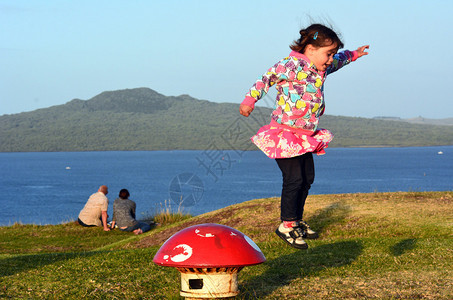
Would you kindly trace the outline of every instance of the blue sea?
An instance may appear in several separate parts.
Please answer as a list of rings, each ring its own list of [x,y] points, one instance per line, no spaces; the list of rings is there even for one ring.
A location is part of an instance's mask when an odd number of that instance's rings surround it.
[[[162,209],[168,208],[196,215],[253,199],[279,196],[281,189],[281,174],[274,160],[267,158],[261,151],[190,151],[175,151],[88,152],[14,153],[0,153],[0,206],[0,226],[11,225],[17,222],[25,224],[55,224],[75,220],[89,196],[103,184],[109,186],[109,215],[112,216],[112,204],[120,189],[127,188],[131,194],[130,198],[137,203],[137,218],[151,215]],[[360,193],[406,191],[453,191],[453,146],[437,146],[433,147],[388,148],[329,148],[326,155],[315,157],[316,175],[310,194]]]

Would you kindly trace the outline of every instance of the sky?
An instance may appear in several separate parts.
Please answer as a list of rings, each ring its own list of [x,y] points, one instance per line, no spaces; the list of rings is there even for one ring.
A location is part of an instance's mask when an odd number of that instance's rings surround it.
[[[318,1],[254,1],[218,0],[214,1],[138,0],[88,0],[58,1],[0,0],[0,115],[24,112],[66,103],[74,99],[87,100],[105,91],[147,87],[167,96],[189,95],[195,98],[217,102],[240,103],[251,86],[266,70],[290,52],[289,45],[299,37],[299,30],[315,22],[329,24],[340,34],[346,49],[354,50],[363,45],[370,44],[369,54],[328,77],[325,83],[326,114],[369,118],[380,116],[407,118],[420,117],[437,119],[453,117],[453,77],[452,73],[453,25],[453,0],[420,1],[416,0]],[[262,101],[260,105],[269,106],[269,102]]]

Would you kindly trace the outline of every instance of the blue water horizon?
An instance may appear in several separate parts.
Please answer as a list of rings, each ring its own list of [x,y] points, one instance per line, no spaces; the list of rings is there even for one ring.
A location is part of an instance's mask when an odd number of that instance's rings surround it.
[[[109,186],[109,215],[112,216],[112,205],[120,189],[127,188],[130,192],[132,200],[137,202],[137,218],[152,215],[163,208],[171,206],[174,211],[180,208],[187,213],[197,215],[253,199],[279,197],[281,189],[281,174],[274,160],[267,158],[261,151],[209,150],[173,150],[169,151],[119,151],[97,152],[28,152],[0,153],[0,185],[3,195],[0,201],[3,209],[0,213],[0,226],[7,226],[16,223],[44,225],[61,223],[76,220],[87,199],[102,184]],[[416,191],[453,191],[453,146],[434,146],[429,147],[379,148],[328,148],[325,155],[315,157],[316,177],[309,194],[329,194]]]

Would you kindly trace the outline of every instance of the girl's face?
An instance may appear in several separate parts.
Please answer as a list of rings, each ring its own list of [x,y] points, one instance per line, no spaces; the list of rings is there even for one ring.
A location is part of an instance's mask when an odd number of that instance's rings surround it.
[[[307,46],[304,53],[310,60],[314,64],[318,71],[324,72],[330,65],[333,61],[333,57],[338,51],[336,43],[328,46],[322,47],[317,48],[311,45]]]

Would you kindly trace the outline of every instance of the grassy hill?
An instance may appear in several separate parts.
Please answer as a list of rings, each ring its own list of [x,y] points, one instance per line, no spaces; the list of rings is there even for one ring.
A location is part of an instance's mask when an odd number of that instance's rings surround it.
[[[134,150],[213,149],[229,149],[256,150],[249,139],[261,126],[270,122],[270,108],[257,107],[250,118],[241,117],[238,112],[239,104],[227,103],[216,103],[195,99],[187,95],[175,96],[165,96],[147,88],[139,88],[101,93],[89,100],[75,99],[65,104],[18,114],[0,116],[0,152],[57,151],[89,151]],[[412,146],[449,145],[453,144],[453,126],[442,126],[411,124],[406,122],[333,116],[326,115],[321,118],[321,127],[330,129],[336,136],[330,147],[395,146]]]
[[[245,267],[239,274],[240,299],[453,299],[453,243],[452,235],[453,218],[453,192],[406,192],[402,193],[388,193],[321,195],[309,196],[306,208],[306,219],[314,229],[320,233],[320,239],[308,241],[309,250],[297,250],[286,245],[273,233],[279,221],[279,199],[275,198],[253,200],[171,224],[158,227],[140,236],[117,231],[104,232],[99,228],[83,228],[73,223],[43,226],[17,224],[0,228],[0,298],[57,299],[178,299],[180,284],[179,273],[174,269],[153,264],[152,259],[162,243],[177,231],[191,225],[211,222],[223,224],[236,228],[254,240],[268,259],[265,263],[255,266]]]

